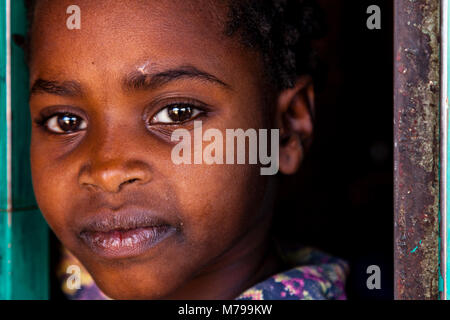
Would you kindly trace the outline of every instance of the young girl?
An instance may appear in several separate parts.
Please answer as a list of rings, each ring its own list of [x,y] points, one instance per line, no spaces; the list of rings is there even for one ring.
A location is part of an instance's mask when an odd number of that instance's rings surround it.
[[[343,261],[307,248],[278,245],[270,229],[279,173],[287,175],[297,172],[312,135],[314,96],[312,76],[315,64],[310,42],[321,30],[314,2],[303,0],[189,0],[142,1],[78,0],[79,16],[70,18],[72,1],[29,0],[30,30],[27,45],[30,74],[30,108],[33,121],[31,151],[33,184],[38,204],[47,222],[63,244],[82,263],[83,288],[69,292],[69,297],[76,299],[319,299],[343,299],[347,266]],[[213,129],[224,134],[231,129],[279,130],[279,143],[278,175],[262,175],[260,163],[204,163],[181,164],[173,162],[173,151],[178,142],[173,135],[178,129],[194,134],[194,121],[201,122],[203,130]],[[68,18],[79,19],[79,28],[67,28]],[[199,144],[192,138],[194,154]]]

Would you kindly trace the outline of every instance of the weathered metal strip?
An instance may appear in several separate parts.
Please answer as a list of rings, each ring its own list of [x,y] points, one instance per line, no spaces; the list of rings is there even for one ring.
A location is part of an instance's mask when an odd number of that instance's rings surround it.
[[[440,219],[440,274],[439,282],[440,298],[447,301],[447,274],[448,276],[447,267],[448,257],[447,252],[448,248],[447,221],[447,212],[448,194],[447,190],[448,176],[448,133],[449,128],[448,123],[448,63],[447,59],[448,55],[448,7],[448,0],[443,0],[441,3],[441,86],[441,97],[440,106],[441,121],[440,134],[441,145],[440,164],[441,168],[440,175]]]
[[[394,269],[395,291],[394,295],[396,299],[439,299],[438,281],[439,277],[439,126],[440,121],[439,106],[440,46],[439,42],[440,22],[440,2],[433,0],[418,0],[414,1],[396,0],[394,4],[394,215]]]

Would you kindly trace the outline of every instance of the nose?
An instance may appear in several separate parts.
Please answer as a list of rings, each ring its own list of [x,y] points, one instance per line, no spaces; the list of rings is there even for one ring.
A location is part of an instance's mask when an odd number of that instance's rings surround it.
[[[132,161],[124,162],[117,159],[94,164],[89,164],[83,167],[79,175],[79,185],[86,188],[100,189],[106,192],[113,193],[118,193],[126,184],[135,184],[139,185],[148,183],[151,179],[151,171],[148,164],[141,161]]]

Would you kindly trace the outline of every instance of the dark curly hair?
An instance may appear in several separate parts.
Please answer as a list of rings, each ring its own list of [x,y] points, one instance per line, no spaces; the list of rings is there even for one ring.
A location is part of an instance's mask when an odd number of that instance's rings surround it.
[[[268,75],[278,89],[288,88],[293,86],[297,77],[302,74],[309,74],[315,79],[318,74],[318,59],[316,51],[312,48],[312,41],[324,35],[325,27],[323,12],[314,0],[229,0],[230,4],[225,33],[230,36],[238,34],[242,42],[249,47],[260,51],[264,59]],[[27,8],[29,25],[28,33],[25,39],[16,38],[16,42],[21,43],[26,51],[27,61],[29,57],[28,47],[31,27],[33,22],[34,7],[37,0],[24,0]]]

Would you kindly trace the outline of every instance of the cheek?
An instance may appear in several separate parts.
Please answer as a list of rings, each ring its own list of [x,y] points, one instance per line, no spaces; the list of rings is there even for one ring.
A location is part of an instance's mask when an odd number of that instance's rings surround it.
[[[180,206],[183,210],[184,229],[186,236],[194,247],[202,251],[200,254],[207,259],[212,255],[217,254],[229,247],[233,241],[251,228],[261,212],[265,189],[267,182],[267,176],[262,176],[259,165],[229,164],[215,164],[211,165],[203,164],[197,165],[192,164],[188,165],[171,166],[171,172],[166,172],[166,177],[176,192]],[[203,133],[209,129],[218,129],[223,135],[223,157],[226,153],[226,129],[256,129],[265,127],[266,119],[260,105],[249,98],[257,94],[242,96],[221,114],[220,119],[213,119],[204,123]],[[203,142],[203,151],[211,142]],[[249,149],[248,143],[245,150],[247,156]],[[242,108],[236,106],[246,106],[246,110]]]
[[[259,207],[254,204],[262,203],[265,183],[259,173],[258,166],[238,165],[191,165],[184,168],[174,168],[180,178],[176,184],[177,197],[183,210],[183,215],[184,230],[189,241],[195,243],[194,247],[203,248],[209,253],[222,250],[249,228],[250,223],[259,214]]]
[[[73,181],[73,168],[62,167],[57,160],[52,157],[52,153],[47,150],[32,137],[30,152],[31,152],[31,168],[33,188],[38,205],[44,217],[50,226],[59,237],[63,237],[65,226],[67,207],[70,202],[70,198],[73,193],[70,182]]]

